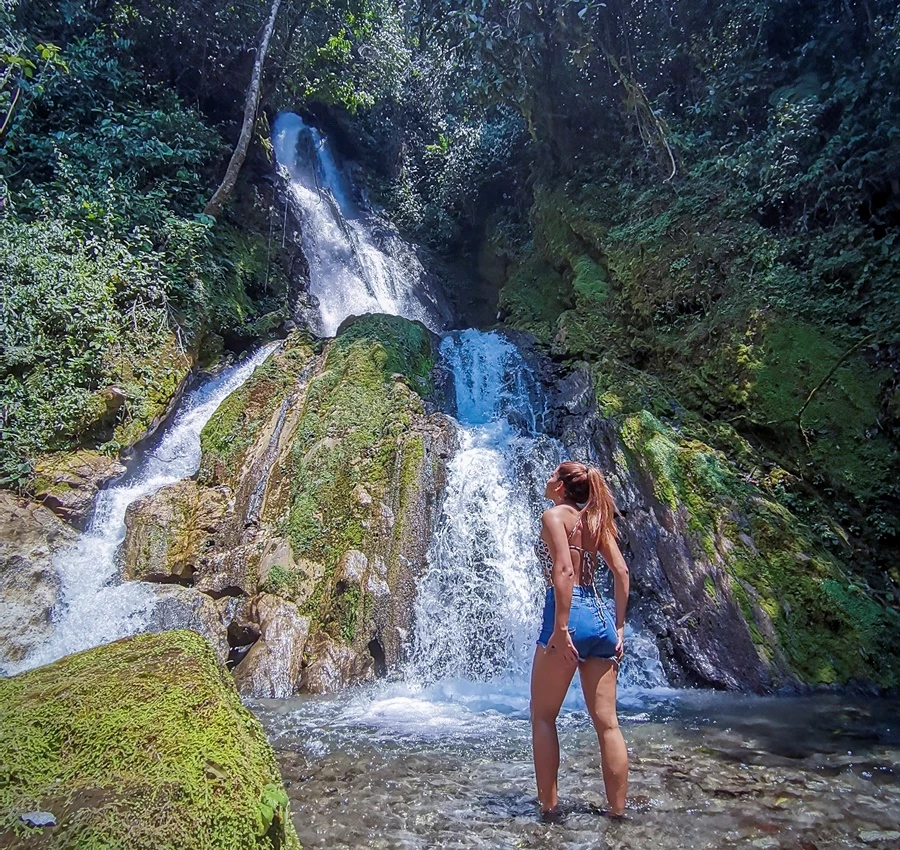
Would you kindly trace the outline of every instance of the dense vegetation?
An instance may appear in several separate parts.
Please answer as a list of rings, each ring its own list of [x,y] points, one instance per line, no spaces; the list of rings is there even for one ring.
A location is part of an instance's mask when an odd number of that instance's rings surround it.
[[[605,410],[623,421],[649,410],[673,441],[696,441],[727,456],[739,477],[791,512],[874,599],[897,606],[898,497],[900,249],[900,11],[889,0],[508,0],[291,0],[282,4],[269,54],[254,146],[237,198],[218,222],[201,215],[236,136],[255,45],[270,6],[267,2],[75,0],[4,4],[0,120],[0,291],[0,418],[3,476],[27,484],[35,455],[92,443],[113,451],[136,440],[204,348],[214,351],[219,337],[245,340],[274,323],[256,319],[286,308],[288,284],[273,257],[271,193],[266,187],[267,116],[285,107],[307,111],[363,166],[369,189],[401,227],[437,254],[475,266],[507,324],[530,331],[559,359],[589,363]]]

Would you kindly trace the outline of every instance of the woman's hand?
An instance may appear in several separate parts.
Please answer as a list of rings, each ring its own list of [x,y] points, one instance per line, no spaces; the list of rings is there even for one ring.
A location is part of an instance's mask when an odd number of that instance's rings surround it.
[[[616,658],[620,662],[624,654],[624,626],[617,629]]]
[[[564,660],[577,664],[579,661],[578,653],[572,640],[571,633],[566,629],[556,627],[552,633],[547,645],[545,652],[559,652]]]

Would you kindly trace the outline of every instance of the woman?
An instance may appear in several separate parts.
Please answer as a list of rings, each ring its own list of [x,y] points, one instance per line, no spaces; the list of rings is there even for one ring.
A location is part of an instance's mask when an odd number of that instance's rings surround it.
[[[616,678],[624,647],[624,625],[629,587],[628,569],[618,547],[612,494],[599,470],[576,462],[564,462],[551,474],[544,495],[555,504],[542,514],[542,531],[536,547],[548,582],[542,627],[533,662],[531,686],[531,713],[535,770],[542,815],[552,818],[558,811],[557,778],[560,752],[555,721],[577,667],[585,700],[599,739],[602,771],[608,803],[607,816],[622,817],[625,809],[628,767],[627,751],[616,717]],[[615,622],[596,593],[594,580],[600,556],[614,573]]]

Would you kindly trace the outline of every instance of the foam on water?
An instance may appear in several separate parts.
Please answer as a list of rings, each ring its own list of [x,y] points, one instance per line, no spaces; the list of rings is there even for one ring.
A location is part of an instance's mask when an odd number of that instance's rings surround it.
[[[53,631],[48,641],[19,663],[4,665],[0,670],[4,674],[11,674],[51,662],[65,655],[105,643],[146,629],[153,605],[154,597],[149,586],[140,582],[120,582],[117,554],[125,536],[125,515],[128,507],[137,500],[193,475],[200,464],[200,432],[227,396],[245,382],[256,367],[267,358],[276,345],[269,345],[186,393],[172,422],[164,431],[155,448],[143,455],[137,465],[118,482],[98,494],[88,528],[73,545],[57,554],[53,562],[61,578],[59,602],[53,613]]]

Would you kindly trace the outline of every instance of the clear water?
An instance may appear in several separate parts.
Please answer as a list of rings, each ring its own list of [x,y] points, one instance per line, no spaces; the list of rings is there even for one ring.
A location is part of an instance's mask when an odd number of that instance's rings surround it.
[[[53,631],[49,639],[18,664],[0,667],[0,672],[7,675],[49,663],[63,656],[142,631],[147,626],[154,602],[151,586],[141,582],[121,582],[117,556],[126,532],[124,520],[127,509],[132,503],[195,474],[200,464],[200,432],[226,397],[246,381],[256,367],[267,358],[275,346],[271,344],[187,392],[174,416],[154,445],[122,479],[98,494],[87,530],[71,547],[57,554],[54,564],[61,578],[60,600],[53,614]]]
[[[598,814],[604,803],[595,736],[586,716],[577,706],[566,706],[560,718],[562,823],[540,823],[534,796],[526,693],[498,690],[491,699],[480,687],[469,693],[407,692],[389,685],[336,697],[253,704],[270,734],[291,797],[295,823],[305,850],[357,848],[510,848],[676,850],[722,850],[726,848],[780,848],[830,850],[867,847],[900,848],[900,839],[889,835],[900,828],[900,704],[884,701],[856,703],[839,698],[765,699],[706,692],[623,690],[619,714],[631,758],[628,821],[612,823]]]
[[[387,313],[421,321],[433,330],[440,331],[447,322],[446,312],[437,293],[430,291],[427,276],[413,248],[398,237],[388,223],[377,219],[356,200],[352,185],[337,164],[326,139],[313,127],[307,125],[296,114],[284,113],[277,117],[273,127],[273,145],[279,168],[286,182],[288,199],[301,226],[302,247],[310,268],[310,292],[316,300],[316,309],[310,310],[306,317],[312,327],[322,336],[334,336],[342,321],[348,317],[370,313]]]

